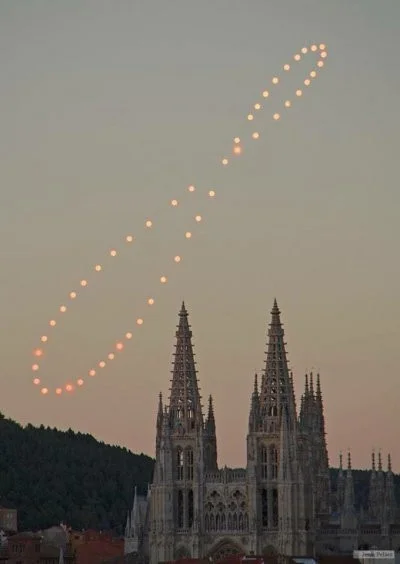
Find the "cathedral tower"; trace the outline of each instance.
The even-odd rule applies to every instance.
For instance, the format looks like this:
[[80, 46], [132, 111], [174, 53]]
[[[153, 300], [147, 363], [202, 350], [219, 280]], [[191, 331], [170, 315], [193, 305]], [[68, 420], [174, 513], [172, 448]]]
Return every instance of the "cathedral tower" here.
[[183, 302], [179, 315], [179, 322], [176, 333], [176, 340], [169, 403], [163, 408], [160, 400], [157, 422], [156, 460], [151, 498], [150, 562], [155, 563], [186, 557], [198, 558], [201, 552], [201, 520], [203, 504], [203, 478], [206, 466], [216, 469], [216, 442], [214, 414], [211, 400], [206, 425], [204, 423], [193, 350], [192, 338], [187, 311]]
[[258, 553], [263, 553], [271, 548], [282, 554], [292, 555], [306, 554], [308, 549], [306, 529], [310, 520], [305, 514], [304, 481], [298, 444], [298, 426], [292, 378], [289, 373], [284, 340], [284, 332], [280, 317], [280, 312], [275, 299], [271, 315], [271, 322], [269, 327], [266, 363], [259, 393], [256, 380], [252, 396], [247, 443], [247, 464], [251, 533], [256, 536]]

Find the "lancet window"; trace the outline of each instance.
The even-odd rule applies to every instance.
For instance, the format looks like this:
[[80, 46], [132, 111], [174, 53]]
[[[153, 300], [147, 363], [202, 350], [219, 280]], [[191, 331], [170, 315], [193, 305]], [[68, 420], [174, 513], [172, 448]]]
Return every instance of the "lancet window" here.
[[262, 527], [267, 529], [268, 525], [268, 496], [267, 491], [264, 487], [261, 492], [261, 513]]
[[272, 525], [274, 528], [278, 526], [279, 515], [278, 504], [278, 491], [275, 487], [272, 491]]
[[184, 526], [184, 500], [183, 491], [179, 489], [177, 497], [177, 518], [178, 528], [182, 529]]
[[176, 450], [176, 479], [180, 481], [183, 480], [184, 476], [184, 458], [183, 449], [179, 446]]
[[190, 448], [186, 450], [186, 478], [188, 481], [192, 481], [194, 472], [193, 471], [194, 457], [193, 450]]
[[275, 445], [271, 445], [269, 450], [270, 466], [270, 477], [272, 480], [276, 480], [278, 476], [278, 454], [277, 449]]
[[267, 449], [264, 445], [263, 447], [262, 445], [260, 453], [261, 465], [261, 479], [265, 480], [267, 479], [268, 459], [267, 453]]
[[188, 527], [191, 528], [193, 524], [194, 516], [194, 501], [193, 490], [189, 490], [188, 493]]

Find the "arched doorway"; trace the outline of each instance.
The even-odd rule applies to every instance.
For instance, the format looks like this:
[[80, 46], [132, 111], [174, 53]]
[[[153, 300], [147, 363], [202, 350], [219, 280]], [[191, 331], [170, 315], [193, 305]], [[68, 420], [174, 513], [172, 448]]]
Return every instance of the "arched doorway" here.
[[232, 556], [244, 556], [245, 552], [242, 547], [235, 543], [229, 539], [225, 539], [220, 542], [210, 551], [209, 555], [209, 559], [216, 563], [221, 562]]
[[191, 558], [191, 554], [187, 547], [183, 546], [179, 546], [176, 550], [175, 555], [175, 559], [178, 560], [182, 560], [189, 559]]

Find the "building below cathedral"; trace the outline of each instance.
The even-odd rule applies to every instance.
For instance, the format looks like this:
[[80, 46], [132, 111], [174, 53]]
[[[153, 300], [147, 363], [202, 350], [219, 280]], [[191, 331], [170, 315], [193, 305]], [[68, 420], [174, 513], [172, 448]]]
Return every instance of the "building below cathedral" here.
[[128, 516], [125, 535], [125, 554], [135, 552], [151, 564], [185, 558], [207, 558], [217, 562], [230, 555], [245, 554], [299, 556], [344, 553], [363, 548], [400, 549], [400, 521], [396, 506], [393, 478], [389, 455], [387, 472], [383, 472], [380, 453], [376, 468], [373, 454], [368, 507], [356, 512], [350, 454], [347, 463], [347, 470], [342, 468], [342, 459], [336, 485], [330, 482], [320, 377], [306, 376], [299, 412], [297, 412], [292, 373], [288, 369], [283, 329], [276, 299], [271, 313], [265, 367], [260, 384], [256, 374], [251, 396], [247, 440], [247, 465], [244, 471], [218, 467], [215, 415], [211, 396], [206, 418], [202, 412], [188, 313], [183, 303], [179, 314], [169, 402], [165, 406], [160, 395], [156, 427], [156, 458], [153, 482], [146, 497], [135, 494], [132, 512]]

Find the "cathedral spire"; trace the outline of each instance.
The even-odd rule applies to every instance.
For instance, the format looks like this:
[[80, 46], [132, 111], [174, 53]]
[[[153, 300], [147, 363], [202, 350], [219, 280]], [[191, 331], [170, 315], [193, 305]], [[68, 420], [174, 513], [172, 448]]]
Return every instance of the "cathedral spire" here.
[[276, 421], [272, 424], [279, 424], [280, 419], [283, 407], [285, 406], [287, 410], [289, 419], [289, 425], [292, 429], [296, 421], [295, 407], [293, 403], [284, 338], [284, 332], [280, 317], [280, 311], [275, 298], [271, 314], [271, 321], [268, 333], [268, 344], [265, 371], [265, 375], [261, 392], [260, 404], [264, 426], [267, 420]]
[[202, 428], [203, 422], [203, 418], [201, 408], [201, 401], [197, 379], [192, 342], [192, 334], [188, 320], [188, 313], [183, 301], [179, 315], [179, 322], [176, 333], [176, 341], [172, 374], [169, 412], [171, 425], [174, 430], [179, 428], [186, 432], [193, 430], [198, 426]]

